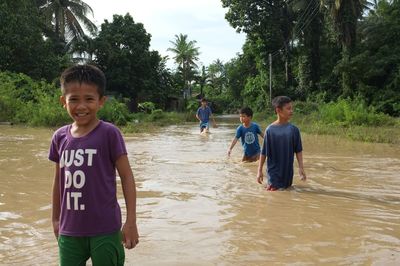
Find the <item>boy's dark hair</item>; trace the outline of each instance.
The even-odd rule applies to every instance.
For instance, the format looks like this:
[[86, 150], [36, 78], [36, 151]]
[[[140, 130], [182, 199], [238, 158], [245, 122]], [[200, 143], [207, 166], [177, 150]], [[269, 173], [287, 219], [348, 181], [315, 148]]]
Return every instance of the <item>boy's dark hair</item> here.
[[85, 83], [97, 86], [97, 90], [100, 97], [103, 97], [105, 93], [106, 81], [105, 75], [100, 69], [95, 66], [87, 64], [82, 65], [75, 65], [70, 67], [63, 71], [60, 78], [61, 90], [63, 95], [66, 93], [65, 88], [67, 84], [74, 82], [79, 82], [79, 84]]
[[275, 97], [272, 101], [272, 105], [274, 109], [275, 112], [276, 108], [282, 109], [283, 106], [288, 103], [292, 102], [291, 98], [290, 98], [286, 96], [279, 96]]
[[203, 98], [199, 101], [202, 102], [207, 102], [206, 98]]
[[243, 107], [245, 108], [241, 108], [239, 111], [239, 114], [244, 114], [249, 117], [252, 117], [253, 116], [253, 112], [251, 108], [247, 107]]

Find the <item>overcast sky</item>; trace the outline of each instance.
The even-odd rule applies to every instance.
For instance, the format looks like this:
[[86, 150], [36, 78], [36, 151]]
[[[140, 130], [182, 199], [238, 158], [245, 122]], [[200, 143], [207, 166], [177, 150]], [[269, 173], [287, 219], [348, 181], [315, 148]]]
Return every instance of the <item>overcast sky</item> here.
[[[208, 65], [217, 59], [221, 59], [224, 63], [235, 57], [237, 53], [240, 53], [246, 37], [243, 33], [239, 34], [233, 29], [225, 19], [225, 14], [227, 10], [222, 8], [222, 4], [220, 0], [117, 0], [108, 1], [90, 0], [82, 0], [91, 6], [94, 12], [94, 23], [99, 26], [106, 19], [111, 22], [113, 14], [124, 15], [128, 13], [132, 16], [135, 22], [143, 23], [145, 30], [151, 34], [151, 50], [156, 50], [163, 56], [168, 55], [171, 59], [173, 55], [166, 50], [173, 45], [169, 42], [175, 39], [174, 35], [184, 34], [188, 34], [188, 39], [197, 41], [197, 47], [199, 47], [200, 55], [199, 65]], [[172, 59], [167, 66], [175, 68]]]

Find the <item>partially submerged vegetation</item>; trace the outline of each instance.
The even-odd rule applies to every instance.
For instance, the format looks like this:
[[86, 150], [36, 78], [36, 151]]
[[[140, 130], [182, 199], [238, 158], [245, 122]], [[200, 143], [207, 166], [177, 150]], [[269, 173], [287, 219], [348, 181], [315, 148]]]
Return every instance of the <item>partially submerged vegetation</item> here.
[[[353, 140], [362, 141], [400, 144], [400, 120], [377, 111], [374, 107], [369, 106], [361, 99], [339, 99], [338, 101], [326, 103], [322, 101], [295, 102], [295, 113], [292, 121], [299, 126], [303, 132], [311, 134], [328, 134], [344, 136]], [[31, 126], [57, 127], [71, 122], [70, 118], [59, 102], [60, 90], [55, 86], [42, 81], [34, 81], [26, 75], [0, 72], [0, 121], [4, 121]], [[188, 105], [186, 113], [166, 112], [156, 108], [152, 102], [146, 102], [139, 104], [139, 113], [131, 113], [123, 99], [112, 97], [106, 103], [99, 113], [99, 119], [112, 122], [120, 127], [124, 133], [150, 132], [158, 129], [159, 127], [187, 122], [195, 122], [194, 113], [197, 106], [193, 103]], [[275, 119], [275, 115], [270, 111], [255, 114], [254, 120], [260, 123], [264, 127]]]
[[[326, 135], [335, 135], [345, 137], [357, 141], [374, 142], [385, 143], [400, 144], [400, 119], [392, 117], [383, 113], [377, 112], [375, 108], [368, 106], [361, 99], [355, 100], [341, 99], [336, 102], [323, 103], [309, 102], [295, 102], [295, 113], [292, 120], [293, 123], [300, 127], [301, 131], [309, 134]], [[275, 119], [273, 112], [268, 112], [263, 114], [259, 113], [255, 115], [255, 120], [259, 121], [265, 127]]]

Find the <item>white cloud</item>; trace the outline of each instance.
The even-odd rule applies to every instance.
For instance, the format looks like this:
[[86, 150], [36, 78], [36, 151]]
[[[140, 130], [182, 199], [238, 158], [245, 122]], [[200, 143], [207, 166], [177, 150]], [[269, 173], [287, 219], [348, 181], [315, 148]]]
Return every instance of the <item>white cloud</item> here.
[[[132, 16], [135, 22], [143, 23], [146, 31], [152, 35], [151, 49], [157, 50], [162, 56], [169, 55], [170, 59], [173, 56], [167, 52], [168, 47], [172, 47], [170, 41], [174, 40], [174, 36], [181, 33], [188, 35], [189, 40], [196, 40], [200, 51], [200, 60], [202, 64], [207, 65], [218, 58], [223, 61], [226, 62], [236, 56], [240, 51], [245, 39], [244, 34], [238, 34], [235, 31], [224, 18], [226, 10], [222, 8], [222, 4], [220, 0], [171, 0], [167, 1], [147, 0], [120, 0], [106, 1], [84, 0], [94, 11], [95, 22], [98, 26], [106, 19], [111, 21], [113, 14], [125, 15], [127, 12]], [[173, 62], [169, 62], [169, 67], [173, 66]]]

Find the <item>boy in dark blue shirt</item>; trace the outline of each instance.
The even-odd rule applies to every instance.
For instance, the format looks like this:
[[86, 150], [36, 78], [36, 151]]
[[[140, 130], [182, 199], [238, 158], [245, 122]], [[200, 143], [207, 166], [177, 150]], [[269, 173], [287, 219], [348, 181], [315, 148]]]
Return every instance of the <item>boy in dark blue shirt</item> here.
[[306, 176], [303, 165], [302, 148], [301, 138], [299, 129], [289, 122], [289, 121], [293, 114], [293, 109], [292, 100], [286, 96], [279, 96], [273, 99], [272, 104], [278, 119], [268, 126], [265, 133], [264, 140], [259, 163], [257, 179], [258, 183], [262, 184], [263, 180], [263, 166], [267, 157], [267, 190], [273, 191], [280, 189], [286, 189], [292, 185], [293, 177], [293, 170], [294, 154], [296, 154], [296, 158], [298, 162], [299, 172], [302, 181], [306, 181]]
[[228, 151], [228, 156], [230, 156], [233, 148], [237, 142], [240, 137], [244, 152], [242, 161], [247, 162], [253, 162], [258, 160], [260, 155], [260, 147], [258, 139], [258, 135], [264, 136], [258, 124], [251, 122], [253, 114], [253, 112], [250, 107], [246, 107], [239, 110], [240, 117], [240, 121], [242, 124], [237, 128], [235, 137], [232, 142]]

